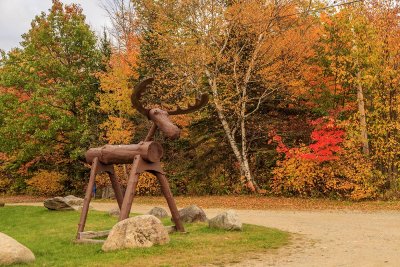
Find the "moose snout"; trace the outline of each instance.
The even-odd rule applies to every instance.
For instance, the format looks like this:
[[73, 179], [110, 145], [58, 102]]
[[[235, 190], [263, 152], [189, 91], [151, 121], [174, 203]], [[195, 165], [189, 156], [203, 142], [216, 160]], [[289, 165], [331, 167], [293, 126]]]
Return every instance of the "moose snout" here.
[[169, 118], [168, 112], [165, 111], [158, 108], [155, 108], [150, 110], [148, 116], [150, 120], [154, 122], [157, 126], [168, 138], [175, 139], [179, 138], [181, 130], [174, 124], [172, 122]]

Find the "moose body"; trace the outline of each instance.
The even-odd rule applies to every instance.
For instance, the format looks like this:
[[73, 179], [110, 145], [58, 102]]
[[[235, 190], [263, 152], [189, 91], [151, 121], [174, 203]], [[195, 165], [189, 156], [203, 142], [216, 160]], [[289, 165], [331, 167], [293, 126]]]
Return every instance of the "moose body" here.
[[152, 163], [159, 162], [163, 154], [163, 148], [159, 143], [155, 142], [142, 142], [138, 144], [124, 145], [106, 145], [102, 147], [89, 149], [85, 154], [86, 162], [91, 164], [96, 156], [99, 160], [102, 164], [131, 164], [133, 161], [135, 156], [139, 155], [145, 160]]

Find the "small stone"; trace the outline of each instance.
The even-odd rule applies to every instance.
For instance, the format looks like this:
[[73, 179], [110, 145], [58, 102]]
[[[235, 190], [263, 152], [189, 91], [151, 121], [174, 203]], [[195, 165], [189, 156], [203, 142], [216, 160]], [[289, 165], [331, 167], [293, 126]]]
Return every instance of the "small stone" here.
[[205, 222], [207, 221], [207, 217], [203, 210], [199, 207], [196, 205], [192, 205], [179, 210], [179, 212], [181, 221], [185, 223], [200, 222]]
[[229, 211], [224, 212], [209, 220], [209, 227], [211, 228], [215, 228], [229, 230], [242, 230], [242, 224], [237, 213], [236, 212], [232, 210], [227, 210]]
[[120, 209], [118, 208], [113, 208], [109, 210], [108, 213], [111, 217], [112, 216], [118, 217], [120, 214]]
[[35, 257], [33, 253], [26, 247], [14, 239], [4, 233], [0, 233], [0, 265], [7, 265], [19, 263], [26, 263], [34, 261]]
[[150, 247], [156, 244], [162, 245], [169, 242], [169, 236], [167, 231], [159, 219], [152, 215], [142, 215], [123, 220], [114, 225], [107, 239], [102, 246], [102, 251], [110, 251], [128, 248], [143, 247]]
[[152, 215], [160, 219], [168, 217], [168, 214], [166, 210], [160, 207], [155, 207], [151, 209], [147, 214]]

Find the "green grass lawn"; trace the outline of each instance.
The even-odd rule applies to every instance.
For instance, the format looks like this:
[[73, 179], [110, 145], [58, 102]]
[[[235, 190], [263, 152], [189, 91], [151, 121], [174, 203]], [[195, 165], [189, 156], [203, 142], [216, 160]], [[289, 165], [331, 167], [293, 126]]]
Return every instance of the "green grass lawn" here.
[[[170, 235], [171, 241], [168, 245], [139, 249], [130, 249], [106, 253], [101, 250], [101, 244], [73, 244], [80, 213], [75, 211], [49, 211], [43, 207], [7, 206], [0, 209], [0, 231], [12, 237], [32, 250], [36, 257], [36, 261], [28, 266], [192, 266], [210, 263], [221, 264], [240, 261], [249, 254], [264, 253], [280, 247], [288, 243], [289, 234], [278, 230], [252, 225], [245, 225], [242, 232], [231, 232], [209, 228], [203, 223], [190, 224], [184, 225], [189, 234], [174, 233]], [[85, 230], [105, 230], [110, 229], [116, 223], [116, 219], [103, 212], [90, 211]], [[163, 224], [169, 224], [169, 219], [165, 219]]]

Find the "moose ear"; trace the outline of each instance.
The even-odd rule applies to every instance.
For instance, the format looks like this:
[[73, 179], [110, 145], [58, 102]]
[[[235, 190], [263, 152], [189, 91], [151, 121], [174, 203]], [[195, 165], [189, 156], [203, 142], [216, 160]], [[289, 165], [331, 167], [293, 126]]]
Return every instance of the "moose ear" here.
[[149, 85], [154, 81], [154, 78], [148, 78], [142, 81], [134, 87], [133, 92], [131, 96], [131, 102], [133, 107], [139, 111], [137, 112], [139, 112], [147, 117], [148, 117], [150, 109], [145, 108], [140, 102], [140, 98], [141, 98], [143, 93], [147, 90]]

